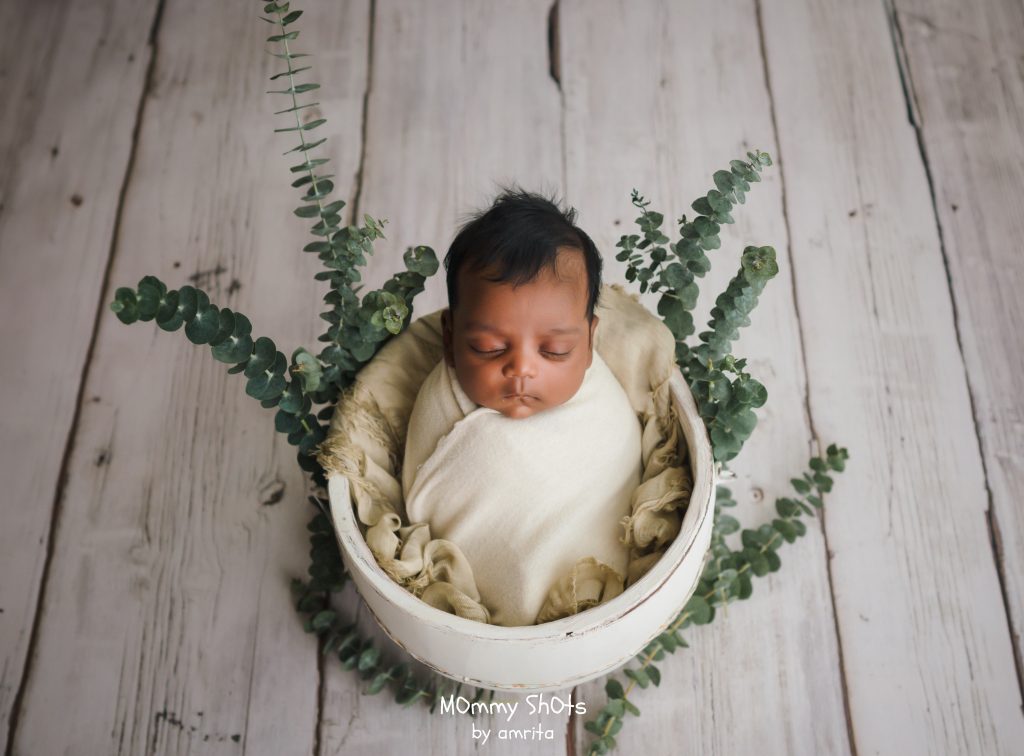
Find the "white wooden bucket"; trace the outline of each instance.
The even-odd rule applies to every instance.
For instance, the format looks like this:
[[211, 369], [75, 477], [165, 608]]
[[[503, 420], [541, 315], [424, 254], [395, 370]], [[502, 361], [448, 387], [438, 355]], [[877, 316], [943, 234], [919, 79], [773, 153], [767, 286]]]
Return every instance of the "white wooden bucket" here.
[[347, 479], [339, 474], [328, 478], [331, 512], [344, 561], [362, 598], [384, 631], [415, 658], [444, 675], [475, 686], [499, 690], [549, 691], [566, 688], [615, 670], [637, 654], [673, 620], [694, 591], [711, 539], [717, 464], [713, 463], [709, 439], [688, 386], [677, 370], [671, 381], [671, 394], [687, 445], [693, 477], [693, 492], [678, 535], [662, 557], [641, 579], [610, 601], [565, 618], [534, 626], [508, 627], [475, 622], [431, 607], [394, 582], [378, 565], [360, 531], [350, 497]]

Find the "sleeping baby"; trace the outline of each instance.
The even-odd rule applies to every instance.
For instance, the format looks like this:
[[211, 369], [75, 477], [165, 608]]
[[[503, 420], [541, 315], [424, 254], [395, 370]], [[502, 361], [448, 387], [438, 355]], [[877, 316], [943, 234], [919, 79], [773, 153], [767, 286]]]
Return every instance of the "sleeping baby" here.
[[491, 623], [509, 626], [529, 625], [552, 618], [544, 614], [556, 591], [581, 600], [585, 581], [605, 587], [601, 601], [621, 590], [630, 550], [620, 541], [632, 494], [641, 482], [641, 425], [624, 390], [593, 346], [599, 319], [594, 313], [601, 286], [601, 259], [592, 240], [574, 224], [575, 211], [563, 212], [547, 198], [510, 189], [460, 230], [445, 257], [449, 305], [442, 315], [444, 356], [421, 386], [410, 418], [402, 470], [402, 486], [408, 523], [428, 523], [432, 537], [453, 543], [464, 555]]

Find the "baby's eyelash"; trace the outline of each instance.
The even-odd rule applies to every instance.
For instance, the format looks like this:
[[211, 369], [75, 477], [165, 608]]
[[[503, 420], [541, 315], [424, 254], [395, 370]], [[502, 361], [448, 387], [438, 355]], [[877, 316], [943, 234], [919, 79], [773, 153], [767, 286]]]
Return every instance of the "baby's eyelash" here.
[[[470, 349], [476, 353], [485, 356], [492, 356], [500, 354], [504, 352], [504, 348], [492, 350], [480, 350], [470, 344]], [[557, 352], [541, 350], [542, 353], [553, 357], [566, 357], [571, 354], [572, 350], [565, 352]]]

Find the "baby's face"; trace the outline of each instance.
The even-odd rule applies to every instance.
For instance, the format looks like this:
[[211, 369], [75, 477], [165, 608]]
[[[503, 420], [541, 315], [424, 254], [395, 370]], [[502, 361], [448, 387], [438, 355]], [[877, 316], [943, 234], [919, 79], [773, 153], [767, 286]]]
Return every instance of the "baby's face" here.
[[475, 403], [498, 411], [510, 418], [521, 419], [566, 402], [577, 392], [592, 361], [593, 336], [598, 320], [595, 314], [592, 323], [587, 321], [587, 278], [582, 253], [577, 250], [566, 248], [559, 250], [555, 272], [546, 266], [533, 281], [515, 288], [509, 283], [496, 283], [483, 279], [489, 272], [460, 270], [458, 283], [459, 301], [454, 313], [447, 309], [443, 314], [445, 360], [454, 367], [460, 386]]

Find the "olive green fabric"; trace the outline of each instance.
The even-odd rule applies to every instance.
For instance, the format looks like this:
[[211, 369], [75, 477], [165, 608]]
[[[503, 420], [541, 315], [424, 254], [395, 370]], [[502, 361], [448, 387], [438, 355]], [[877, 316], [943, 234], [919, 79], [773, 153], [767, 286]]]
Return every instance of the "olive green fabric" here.
[[[489, 611], [481, 602], [469, 563], [455, 544], [431, 537], [428, 523], [408, 523], [402, 498], [401, 470], [408, 423], [420, 386], [442, 358], [441, 310], [414, 321], [405, 332], [385, 345], [339, 400], [326, 440], [320, 446], [318, 458], [328, 476], [342, 474], [348, 479], [356, 513], [371, 551], [388, 576], [432, 606], [476, 621], [491, 622]], [[692, 479], [684, 459], [685, 445], [669, 393], [669, 379], [675, 369], [673, 338], [670, 331], [633, 296], [617, 285], [603, 286], [597, 309], [600, 320], [595, 333], [595, 348], [624, 389], [641, 426], [642, 479], [630, 501], [630, 514], [622, 519], [621, 542], [630, 550], [625, 576], [590, 557], [580, 559], [568, 573], [554, 582], [536, 621], [543, 624], [612, 599], [649, 570], [679, 531], [683, 512], [692, 492]]]

